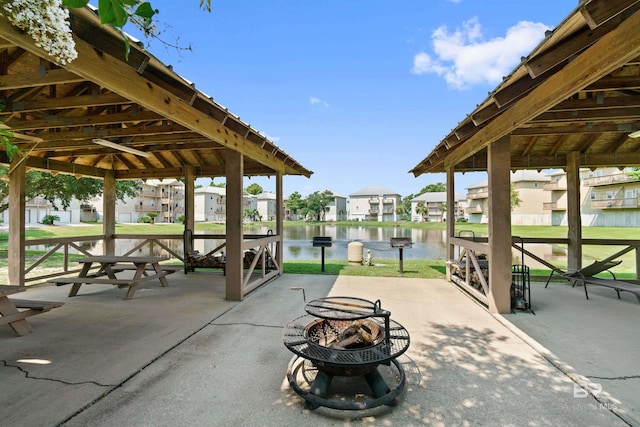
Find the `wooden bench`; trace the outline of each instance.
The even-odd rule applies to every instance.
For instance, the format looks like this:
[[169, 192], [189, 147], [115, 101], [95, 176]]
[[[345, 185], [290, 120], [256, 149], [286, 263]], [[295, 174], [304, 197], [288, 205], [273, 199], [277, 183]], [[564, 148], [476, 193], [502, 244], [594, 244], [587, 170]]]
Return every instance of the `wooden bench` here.
[[0, 325], [5, 324], [9, 324], [16, 334], [20, 336], [25, 335], [31, 331], [32, 329], [26, 318], [49, 311], [65, 304], [61, 302], [26, 300], [9, 298], [8, 295], [12, 295], [19, 292], [23, 292], [28, 288], [19, 286], [0, 285]]
[[160, 278], [170, 274], [167, 270], [150, 276], [147, 275], [137, 279], [123, 279], [101, 278], [98, 276], [74, 277], [53, 278], [50, 282], [60, 286], [69, 284], [73, 285], [68, 297], [76, 296], [79, 289], [82, 284], [97, 284], [114, 285], [121, 289], [124, 288], [129, 288], [124, 298], [126, 300], [131, 299], [135, 293], [136, 288], [138, 284], [147, 281]]
[[[125, 300], [132, 298], [139, 283], [151, 280], [158, 279], [163, 287], [168, 285], [166, 276], [176, 270], [170, 269], [163, 269], [160, 262], [168, 259], [163, 257], [139, 257], [106, 255], [108, 256], [92, 256], [75, 260], [83, 266], [77, 277], [70, 277], [54, 278], [48, 281], [57, 285], [73, 284], [68, 297], [76, 296], [82, 284], [106, 284], [118, 286], [118, 288], [128, 288]], [[130, 269], [135, 271], [132, 278], [116, 278], [116, 272], [121, 272]]]
[[[133, 265], [123, 265], [117, 264], [112, 267], [112, 272], [116, 273], [124, 271], [135, 271], [138, 269]], [[161, 265], [162, 270], [167, 272], [167, 274], [172, 274], [182, 269], [182, 267], [178, 265]], [[146, 275], [148, 271], [155, 272], [154, 268], [151, 266], [147, 266], [144, 270]]]

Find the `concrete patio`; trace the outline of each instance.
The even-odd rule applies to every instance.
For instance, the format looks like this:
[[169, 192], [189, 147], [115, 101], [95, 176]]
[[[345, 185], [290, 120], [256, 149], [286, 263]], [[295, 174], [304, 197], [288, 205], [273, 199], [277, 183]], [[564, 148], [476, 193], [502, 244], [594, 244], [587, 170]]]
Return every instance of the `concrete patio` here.
[[[31, 288], [20, 297], [64, 301], [65, 306], [29, 319], [35, 331], [18, 338], [8, 326], [0, 328], [0, 379], [1, 419], [6, 426], [121, 426], [230, 425], [239, 426], [360, 425], [572, 425], [589, 426], [637, 425], [640, 418], [640, 374], [632, 357], [639, 352], [640, 305], [631, 294], [618, 301], [613, 291], [590, 288], [590, 301], [585, 300], [583, 289], [556, 284], [548, 289], [534, 283], [532, 295], [534, 314], [526, 312], [494, 317], [445, 280], [378, 278], [314, 275], [285, 275], [264, 286], [239, 303], [224, 300], [224, 282], [221, 273], [201, 271], [186, 276], [181, 272], [168, 276], [170, 287], [163, 288], [155, 280], [143, 284], [132, 300], [123, 301], [124, 291], [111, 286], [85, 285], [77, 297], [67, 298], [68, 288], [44, 285]], [[283, 325], [305, 312], [302, 294], [291, 287], [304, 287], [308, 300], [329, 295], [353, 296], [380, 301], [396, 321], [405, 326], [412, 337], [410, 349], [400, 359], [407, 374], [407, 384], [397, 407], [379, 407], [366, 411], [308, 410], [286, 381], [286, 369], [292, 355], [282, 343]], [[589, 396], [576, 382], [594, 391]]]

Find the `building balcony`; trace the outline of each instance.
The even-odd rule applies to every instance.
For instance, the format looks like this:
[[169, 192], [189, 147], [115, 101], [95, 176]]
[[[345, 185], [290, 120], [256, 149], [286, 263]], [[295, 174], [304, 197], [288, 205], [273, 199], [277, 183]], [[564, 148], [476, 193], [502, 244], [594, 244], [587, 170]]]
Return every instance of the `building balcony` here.
[[470, 199], [488, 199], [489, 195], [489, 192], [487, 191], [480, 191], [482, 192], [469, 193], [467, 194], [467, 198]]
[[638, 197], [634, 198], [611, 199], [599, 200], [591, 200], [591, 209], [629, 209], [638, 208]]
[[378, 215], [380, 211], [378, 210], [380, 209], [369, 209], [368, 212], [369, 214], [374, 215]]
[[153, 212], [159, 212], [160, 210], [159, 208], [155, 206], [137, 205], [136, 207], [135, 205], [135, 211], [138, 212], [144, 213]]
[[543, 203], [543, 210], [560, 211], [566, 211], [567, 209], [566, 203], [550, 202], [547, 202]]
[[582, 184], [587, 187], [591, 187], [608, 185], [625, 183], [634, 182], [638, 182], [631, 178], [625, 173], [617, 173], [609, 175], [598, 177], [585, 178], [582, 180]]
[[567, 187], [566, 182], [550, 182], [552, 183], [547, 183], [543, 184], [543, 190], [548, 191], [567, 191]]
[[369, 198], [369, 200], [368, 200], [370, 204], [379, 204], [379, 198]]
[[483, 213], [483, 209], [482, 206], [471, 206], [467, 208], [467, 212], [470, 213], [480, 214]]
[[392, 214], [394, 213], [394, 209], [392, 208], [385, 208], [382, 210], [383, 214]]
[[384, 199], [383, 200], [383, 204], [392, 204], [394, 203], [394, 199], [390, 198], [386, 198]]

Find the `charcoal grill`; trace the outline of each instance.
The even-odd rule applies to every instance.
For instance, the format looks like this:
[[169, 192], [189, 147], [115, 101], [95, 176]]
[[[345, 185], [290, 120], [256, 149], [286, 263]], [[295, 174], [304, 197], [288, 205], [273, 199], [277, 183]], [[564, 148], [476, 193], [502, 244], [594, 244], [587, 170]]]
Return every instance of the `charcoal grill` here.
[[[410, 341], [408, 332], [404, 327], [390, 318], [390, 312], [381, 308], [380, 300], [373, 302], [359, 298], [345, 297], [329, 297], [309, 301], [305, 306], [306, 314], [295, 319], [284, 327], [283, 340], [286, 347], [295, 354], [289, 364], [287, 378], [293, 390], [306, 401], [306, 408], [315, 409], [321, 406], [345, 410], [361, 410], [383, 405], [393, 406], [405, 383], [405, 375], [402, 366], [396, 359], [408, 349]], [[363, 399], [332, 398], [329, 393], [332, 382], [335, 376], [347, 378], [363, 377], [369, 388], [367, 397]], [[392, 389], [378, 369], [385, 365], [392, 373], [388, 378], [394, 382]]]

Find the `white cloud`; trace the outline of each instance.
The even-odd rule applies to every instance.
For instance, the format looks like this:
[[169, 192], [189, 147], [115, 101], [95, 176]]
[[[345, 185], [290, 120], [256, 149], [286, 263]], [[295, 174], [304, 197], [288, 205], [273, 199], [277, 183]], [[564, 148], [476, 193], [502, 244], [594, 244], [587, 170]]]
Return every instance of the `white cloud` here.
[[504, 37], [498, 37], [488, 40], [484, 39], [480, 23], [477, 17], [464, 22], [462, 26], [451, 33], [445, 25], [432, 32], [433, 54], [421, 52], [414, 56], [413, 73], [418, 74], [434, 73], [443, 77], [450, 87], [461, 89], [480, 84], [496, 85], [504, 76], [508, 75], [520, 61], [522, 56], [526, 56], [543, 38], [545, 31], [550, 28], [541, 23], [522, 21], [508, 29]]
[[310, 97], [309, 101], [312, 106], [314, 105], [318, 105], [323, 106], [327, 108], [329, 108], [329, 104], [325, 101], [313, 96], [311, 97]]

